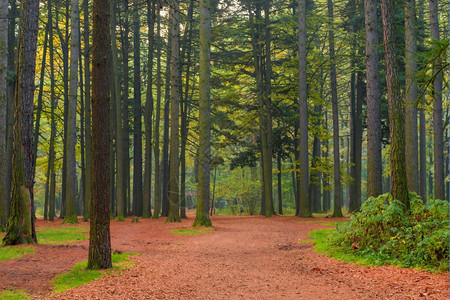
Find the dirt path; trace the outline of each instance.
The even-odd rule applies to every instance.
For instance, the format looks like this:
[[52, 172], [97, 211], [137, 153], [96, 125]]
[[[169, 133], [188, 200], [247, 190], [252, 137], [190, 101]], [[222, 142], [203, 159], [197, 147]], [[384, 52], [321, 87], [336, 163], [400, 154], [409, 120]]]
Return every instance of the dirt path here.
[[[191, 226], [194, 217], [190, 214], [189, 219], [177, 224], [165, 224], [163, 218], [159, 220], [142, 220], [138, 223], [132, 223], [130, 218], [123, 222], [112, 222], [112, 249], [126, 252], [137, 252], [143, 255], [133, 257], [136, 267], [122, 272], [121, 276], [106, 277], [84, 286], [79, 287], [53, 297], [53, 299], [449, 299], [448, 274], [430, 274], [426, 272], [392, 267], [366, 268], [337, 261], [315, 253], [311, 244], [297, 242], [307, 238], [307, 232], [324, 227], [316, 217], [313, 221], [289, 217], [275, 217], [268, 219], [259, 216], [245, 217], [217, 216], [213, 217], [214, 232], [193, 236], [177, 236], [169, 230]], [[36, 253], [14, 261], [0, 262], [0, 291], [11, 286], [28, 290], [35, 298], [50, 299], [50, 281], [55, 275], [71, 268], [74, 263], [87, 259], [87, 240], [67, 247], [39, 245]], [[37, 226], [49, 226], [49, 222], [39, 221]], [[86, 227], [86, 223], [78, 225]]]

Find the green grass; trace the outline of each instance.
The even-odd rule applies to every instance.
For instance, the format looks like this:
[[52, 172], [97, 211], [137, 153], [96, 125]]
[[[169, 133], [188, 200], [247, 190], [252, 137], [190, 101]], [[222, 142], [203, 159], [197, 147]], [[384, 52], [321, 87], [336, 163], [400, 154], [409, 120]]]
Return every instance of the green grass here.
[[191, 236], [208, 233], [212, 232], [214, 229], [210, 227], [204, 228], [206, 227], [194, 227], [192, 228], [175, 229], [170, 231], [173, 233], [174, 233], [179, 236]]
[[319, 253], [327, 255], [329, 257], [337, 259], [345, 262], [354, 263], [365, 266], [377, 266], [387, 264], [398, 265], [393, 261], [387, 261], [383, 258], [373, 253], [360, 254], [350, 253], [345, 252], [340, 248], [331, 244], [332, 236], [337, 233], [337, 229], [327, 228], [325, 229], [320, 229], [312, 231], [307, 236], [314, 241], [315, 246], [315, 250]]
[[63, 244], [77, 242], [83, 240], [88, 239], [88, 235], [85, 233], [88, 229], [77, 227], [63, 227], [59, 228], [37, 228], [37, 239], [40, 244]]
[[54, 288], [54, 294], [57, 294], [78, 286], [89, 283], [103, 276], [112, 274], [113, 272], [117, 272], [126, 267], [132, 265], [132, 263], [128, 261], [129, 257], [133, 255], [139, 255], [136, 253], [112, 253], [113, 270], [87, 270], [87, 261], [76, 264], [72, 270], [66, 273], [56, 276], [52, 281]]
[[29, 246], [3, 246], [5, 247], [0, 247], [0, 261], [2, 261], [12, 259], [17, 259], [27, 254], [29, 254], [35, 252], [35, 249], [34, 249]]
[[8, 289], [7, 290], [1, 291], [0, 294], [0, 300], [14, 300], [31, 299], [31, 295], [22, 290]]

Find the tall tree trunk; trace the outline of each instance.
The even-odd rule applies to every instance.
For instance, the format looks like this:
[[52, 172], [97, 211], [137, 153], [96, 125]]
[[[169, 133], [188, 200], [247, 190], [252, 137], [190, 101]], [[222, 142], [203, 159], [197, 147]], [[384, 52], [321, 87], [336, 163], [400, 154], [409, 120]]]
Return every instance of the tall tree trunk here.
[[148, 218], [152, 216], [151, 211], [151, 196], [152, 158], [152, 126], [153, 104], [153, 65], [154, 31], [155, 7], [155, 3], [151, 1], [147, 1], [148, 8], [147, 15], [147, 19], [149, 35], [148, 40], [148, 59], [147, 88], [144, 119], [145, 125], [145, 164], [144, 179], [143, 210], [142, 214], [143, 218]]
[[365, 18], [366, 46], [366, 56], [367, 110], [367, 197], [376, 196], [382, 194], [382, 170], [381, 147], [381, 115], [380, 104], [381, 98], [378, 66], [379, 62], [378, 48], [379, 42], [378, 36], [377, 11], [377, 0], [364, 0]]
[[121, 110], [122, 114], [123, 140], [123, 149], [124, 153], [123, 158], [123, 162], [125, 194], [125, 217], [131, 213], [131, 203], [130, 174], [130, 154], [129, 150], [130, 146], [129, 129], [129, 67], [129, 35], [128, 4], [129, 6], [128, 0], [123, 0], [124, 10], [123, 14], [124, 18], [122, 26], [123, 30], [121, 31], [122, 49], [123, 85], [122, 92], [122, 106]]
[[76, 200], [77, 191], [76, 186], [77, 177], [76, 173], [76, 156], [75, 149], [77, 142], [76, 127], [78, 76], [79, 44], [79, 13], [78, 0], [71, 0], [71, 25], [70, 60], [69, 91], [69, 102], [68, 109], [66, 150], [65, 154], [67, 162], [66, 187], [66, 204], [65, 223], [77, 223]]
[[309, 217], [312, 215], [308, 197], [309, 193], [309, 168], [308, 145], [308, 126], [307, 81], [306, 58], [307, 47], [306, 22], [306, 0], [298, 0], [298, 15], [299, 31], [298, 35], [299, 75], [299, 144], [299, 171], [298, 176], [299, 186], [298, 190], [299, 196], [299, 210], [297, 216], [302, 217]]
[[270, 20], [270, 12], [271, 0], [267, 0], [263, 1], [264, 9], [265, 43], [265, 63], [265, 81], [265, 85], [264, 89], [265, 93], [263, 98], [265, 111], [264, 110], [266, 139], [266, 152], [264, 169], [267, 175], [265, 195], [266, 209], [265, 217], [271, 216], [274, 212], [273, 196], [272, 177], [272, 165], [273, 149], [272, 126], [271, 89], [272, 68], [271, 55], [271, 43]]
[[333, 145], [334, 167], [334, 208], [333, 217], [342, 217], [341, 204], [342, 206], [341, 178], [340, 169], [340, 158], [339, 135], [339, 126], [338, 103], [336, 69], [336, 62], [335, 53], [333, 19], [334, 21], [333, 10], [333, 4], [332, 0], [327, 0], [328, 12], [328, 17], [330, 21], [329, 37], [330, 59], [330, 84], [332, 100], [333, 129]]
[[142, 193], [143, 189], [142, 166], [142, 114], [140, 68], [140, 26], [139, 5], [138, 1], [134, 1], [133, 21], [134, 43], [134, 59], [133, 57], [134, 67], [133, 77], [134, 85], [134, 98], [133, 102], [134, 122], [133, 147], [134, 151], [133, 160], [133, 214], [136, 216], [142, 216], [143, 197]]
[[200, 38], [199, 69], [199, 158], [199, 162], [197, 202], [196, 217], [193, 226], [211, 226], [211, 222], [209, 217], [210, 193], [210, 169], [211, 161], [210, 110], [210, 55], [211, 33], [210, 6], [210, 0], [200, 0]]
[[48, 21], [45, 27], [44, 41], [42, 59], [40, 74], [39, 81], [39, 86], [37, 103], [35, 115], [34, 135], [33, 142], [33, 165], [34, 167], [33, 172], [35, 175], [37, 155], [38, 144], [39, 142], [40, 124], [43, 102], [42, 97], [43, 99], [43, 90], [45, 79], [45, 70], [47, 58], [47, 50], [48, 38], [49, 28]]
[[406, 145], [405, 149], [406, 153], [405, 154], [408, 158], [406, 161], [406, 169], [408, 188], [409, 191], [419, 193], [418, 160], [418, 143], [417, 120], [417, 110], [416, 103], [418, 91], [416, 79], [417, 61], [417, 50], [416, 9], [415, 0], [407, 0], [405, 3], [405, 68], [406, 92], [405, 115], [405, 138]]
[[55, 94], [55, 77], [54, 62], [53, 29], [52, 2], [49, 0], [47, 6], [48, 4], [48, 21], [50, 30], [49, 33], [49, 47], [50, 69], [50, 91], [51, 113], [51, 131], [50, 136], [49, 159], [49, 174], [48, 174], [50, 182], [49, 187], [49, 207], [48, 216], [50, 221], [54, 221], [55, 213], [55, 200], [56, 188], [55, 159], [56, 153], [55, 149], [56, 129], [57, 131], [56, 124], [55, 111], [58, 105], [58, 100]]
[[170, 101], [170, 91], [171, 65], [172, 39], [172, 35], [168, 32], [167, 55], [166, 65], [165, 80], [165, 94], [164, 117], [163, 139], [162, 158], [162, 211], [161, 216], [167, 217], [169, 210], [169, 148], [169, 129]]
[[7, 222], [7, 207], [8, 203], [7, 186], [7, 166], [6, 162], [7, 160], [6, 155], [7, 119], [7, 101], [8, 97], [7, 90], [7, 70], [8, 30], [8, 2], [2, 1], [0, 4], [0, 228], [4, 227]]
[[[439, 62], [434, 67], [434, 76], [435, 74], [433, 90], [433, 120], [434, 142], [434, 199], [445, 199], [444, 152], [443, 132], [444, 128], [442, 118], [443, 118], [442, 109], [442, 72], [440, 72]], [[430, 18], [431, 36], [434, 40], [439, 41], [439, 22], [437, 0], [429, 0]]]
[[116, 177], [116, 181], [117, 191], [116, 196], [117, 214], [118, 220], [126, 216], [126, 202], [127, 196], [126, 192], [127, 186], [126, 182], [127, 174], [125, 167], [125, 161], [124, 130], [122, 124], [122, 103], [120, 93], [120, 87], [118, 71], [118, 56], [116, 32], [116, 18], [114, 0], [110, 3], [111, 27], [110, 25], [111, 36], [111, 44], [112, 62], [114, 93], [116, 117], [116, 170], [117, 168]]
[[[189, 103], [188, 99], [189, 95], [191, 62], [192, 36], [193, 19], [194, 1], [190, 0], [187, 19], [188, 24], [184, 34], [180, 61], [182, 62], [180, 66], [181, 72], [183, 69], [183, 65], [186, 65], [184, 96], [182, 92], [183, 88], [180, 75], [180, 87], [181, 95], [180, 99], [181, 119], [181, 137], [180, 160], [181, 173], [180, 176], [180, 192], [181, 196], [180, 207], [180, 216], [183, 220], [187, 218], [186, 213], [186, 148], [188, 133], [188, 113]], [[186, 55], [188, 60], [184, 64], [185, 58]]]
[[10, 245], [37, 242], [34, 227], [34, 205], [33, 186], [34, 182], [33, 165], [33, 136], [32, 132], [33, 120], [33, 100], [36, 58], [37, 38], [38, 29], [39, 1], [35, 0], [24, 0], [22, 3], [22, 11], [21, 26], [19, 40], [19, 50], [15, 99], [15, 114], [13, 155], [12, 188], [10, 213], [8, 221], [8, 230], [6, 235], [3, 240], [3, 244]]
[[[426, 167], [426, 125], [424, 109], [423, 107], [420, 107], [419, 112], [419, 131], [420, 135], [419, 148], [419, 163], [420, 191], [419, 193], [424, 202], [426, 201], [427, 197], [427, 189], [426, 176], [427, 172]], [[419, 0], [418, 7], [418, 24], [424, 24], [424, 0]], [[424, 26], [420, 26], [418, 32], [418, 42], [420, 49], [424, 49]], [[424, 99], [420, 99], [421, 102]]]
[[398, 75], [398, 60], [396, 55], [395, 42], [395, 33], [394, 16], [395, 8], [393, 0], [382, 0], [381, 4], [383, 27], [383, 35], [384, 39], [386, 71], [387, 91], [387, 95], [389, 107], [389, 115], [390, 135], [391, 149], [390, 162], [392, 182], [392, 192], [393, 198], [403, 202], [405, 210], [409, 210], [409, 199], [406, 176], [405, 149], [404, 120], [403, 116], [402, 99], [400, 91], [400, 85]]
[[8, 73], [13, 75], [8, 78], [7, 85], [7, 96], [8, 101], [6, 101], [7, 105], [7, 125], [6, 148], [6, 167], [7, 171], [6, 178], [6, 215], [9, 216], [9, 212], [11, 196], [12, 161], [13, 145], [13, 135], [14, 113], [15, 109], [14, 104], [15, 93], [16, 71], [15, 59], [16, 55], [15, 49], [16, 47], [16, 38], [15, 34], [16, 30], [16, 18], [18, 18], [18, 12], [17, 5], [15, 0], [9, 0], [10, 9], [8, 19], [8, 39], [7, 43], [8, 53], [7, 59]]
[[60, 41], [63, 54], [63, 74], [64, 96], [64, 118], [63, 116], [64, 124], [63, 153], [62, 181], [60, 217], [61, 219], [65, 218], [66, 209], [67, 183], [67, 154], [68, 126], [69, 94], [69, 27], [69, 18], [70, 2], [66, 0], [65, 7], [66, 8], [65, 15], [65, 32], [64, 37], [58, 26], [59, 20], [58, 14], [58, 10], [56, 10], [56, 17], [57, 21], [55, 23], [58, 33]]
[[169, 12], [170, 18], [170, 34], [172, 38], [171, 50], [171, 72], [170, 76], [171, 86], [171, 92], [170, 103], [171, 107], [170, 122], [170, 146], [169, 175], [169, 208], [167, 222], [180, 222], [179, 211], [179, 130], [179, 89], [178, 85], [179, 67], [179, 7], [178, 0], [174, 0]]
[[89, 0], [83, 0], [84, 22], [84, 68], [85, 94], [84, 98], [85, 102], [85, 117], [84, 115], [85, 125], [86, 161], [85, 178], [84, 201], [83, 220], [86, 221], [90, 216], [91, 183], [92, 181], [92, 170], [90, 166], [92, 165], [92, 142], [91, 119], [91, 99], [90, 95], [91, 90], [90, 75], [90, 47], [89, 14]]
[[156, 12], [156, 22], [157, 26], [156, 39], [157, 37], [156, 46], [157, 69], [156, 72], [156, 92], [157, 96], [156, 107], [155, 123], [154, 130], [154, 136], [155, 174], [155, 194], [154, 199], [155, 203], [154, 208], [154, 212], [152, 218], [156, 219], [159, 218], [160, 213], [161, 209], [161, 188], [160, 165], [160, 124], [161, 102], [161, 87], [162, 83], [161, 74], [161, 30], [160, 25], [161, 21], [160, 12], [160, 7], [161, 6], [157, 5]]
[[112, 267], [111, 256], [110, 225], [110, 171], [109, 173], [110, 163], [110, 131], [109, 120], [110, 100], [109, 96], [110, 92], [109, 80], [110, 72], [110, 44], [109, 11], [110, 5], [109, 0], [94, 0], [93, 9], [93, 47], [92, 92], [92, 136], [93, 140], [92, 159], [92, 187], [89, 253], [87, 269], [104, 269]]

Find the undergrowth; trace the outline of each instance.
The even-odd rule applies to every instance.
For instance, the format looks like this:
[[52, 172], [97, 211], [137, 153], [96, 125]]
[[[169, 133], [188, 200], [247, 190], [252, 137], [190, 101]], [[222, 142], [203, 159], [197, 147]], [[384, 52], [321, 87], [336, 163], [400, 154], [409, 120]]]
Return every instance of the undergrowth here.
[[18, 300], [31, 299], [31, 295], [26, 292], [23, 290], [15, 289], [11, 288], [1, 291], [0, 292], [0, 300]]
[[326, 231], [312, 232], [311, 237], [320, 244], [318, 249], [325, 244], [324, 252], [327, 246], [333, 257], [340, 253], [350, 260], [360, 261], [365, 264], [374, 265], [390, 264], [405, 267], [411, 267], [428, 270], [433, 272], [446, 271], [449, 267], [449, 202], [440, 200], [431, 200], [424, 204], [422, 200], [414, 193], [410, 193], [410, 200], [411, 210], [405, 213], [401, 201], [394, 200], [390, 194], [385, 194], [378, 197], [370, 197], [362, 206], [360, 212], [351, 217], [351, 221], [347, 224], [340, 226], [333, 232], [328, 232], [328, 239], [321, 239]]
[[113, 274], [113, 272], [120, 272], [120, 270], [132, 264], [127, 261], [131, 255], [137, 255], [136, 253], [132, 253], [114, 252], [112, 256], [113, 269], [109, 270], [90, 270], [86, 269], [87, 265], [87, 261], [76, 264], [75, 265], [72, 270], [66, 273], [56, 276], [52, 281], [54, 288], [54, 294], [58, 294], [67, 290], [93, 281], [103, 276]]
[[214, 229], [210, 227], [194, 227], [190, 228], [178, 229], [171, 230], [171, 232], [177, 234], [175, 235], [184, 236], [192, 236], [207, 233], [212, 232]]
[[17, 259], [27, 254], [29, 254], [35, 252], [35, 249], [29, 246], [0, 246], [0, 261], [2, 261], [12, 259]]
[[77, 241], [88, 239], [88, 235], [82, 232], [88, 231], [88, 229], [77, 227], [62, 227], [58, 228], [41, 228], [37, 229], [37, 233], [38, 243], [43, 244], [62, 244], [74, 242], [79, 242]]

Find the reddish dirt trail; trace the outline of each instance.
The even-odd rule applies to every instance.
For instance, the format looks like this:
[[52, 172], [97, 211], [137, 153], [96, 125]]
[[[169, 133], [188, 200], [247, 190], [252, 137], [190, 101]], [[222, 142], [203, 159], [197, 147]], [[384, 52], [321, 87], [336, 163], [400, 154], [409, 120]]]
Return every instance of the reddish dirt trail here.
[[[307, 232], [326, 227], [317, 222], [321, 218], [315, 218], [313, 224], [310, 220], [278, 216], [268, 219], [258, 216], [247, 217], [215, 216], [212, 221], [215, 228], [214, 232], [193, 236], [177, 236], [169, 231], [190, 226], [193, 221], [193, 215], [189, 214], [190, 219], [176, 224], [165, 224], [163, 218], [156, 220], [142, 220], [138, 223], [132, 223], [130, 217], [124, 222], [111, 222], [112, 249], [126, 252], [137, 252], [143, 255], [131, 257], [136, 266], [117, 275], [102, 278], [96, 281], [55, 296], [50, 296], [50, 278], [71, 268], [75, 262], [87, 260], [87, 241], [64, 247], [39, 245], [36, 253], [15, 261], [0, 262], [0, 290], [10, 286], [24, 289], [33, 294], [34, 298], [73, 299], [449, 299], [448, 274], [431, 274], [426, 272], [392, 267], [367, 268], [334, 260], [314, 252], [311, 244], [297, 242], [307, 238]], [[38, 221], [37, 226], [49, 226], [43, 221]]]

